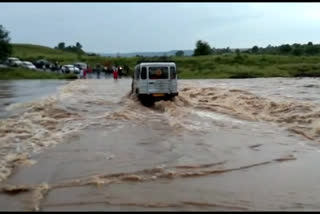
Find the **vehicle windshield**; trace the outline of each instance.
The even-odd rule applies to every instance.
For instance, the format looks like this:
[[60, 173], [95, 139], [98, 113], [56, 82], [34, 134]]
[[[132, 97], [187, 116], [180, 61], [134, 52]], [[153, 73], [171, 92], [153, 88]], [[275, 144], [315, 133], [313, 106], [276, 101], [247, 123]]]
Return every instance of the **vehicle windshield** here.
[[168, 79], [168, 67], [149, 67], [149, 79]]

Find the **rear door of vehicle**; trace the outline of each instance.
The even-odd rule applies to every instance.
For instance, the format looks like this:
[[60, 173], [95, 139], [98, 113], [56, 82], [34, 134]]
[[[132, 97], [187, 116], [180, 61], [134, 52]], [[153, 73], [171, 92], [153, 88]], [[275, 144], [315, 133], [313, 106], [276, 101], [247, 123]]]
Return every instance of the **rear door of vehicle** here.
[[162, 96], [163, 94], [170, 93], [170, 88], [169, 71], [169, 67], [167, 66], [149, 66], [148, 69], [148, 92], [157, 96], [157, 95]]

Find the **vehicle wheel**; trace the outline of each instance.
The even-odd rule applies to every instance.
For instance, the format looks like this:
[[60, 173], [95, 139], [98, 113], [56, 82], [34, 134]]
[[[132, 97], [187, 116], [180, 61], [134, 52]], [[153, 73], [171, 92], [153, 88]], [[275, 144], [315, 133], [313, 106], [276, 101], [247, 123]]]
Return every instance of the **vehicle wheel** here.
[[144, 95], [138, 95], [138, 99], [140, 100], [141, 104], [142, 104], [147, 107], [152, 107], [154, 105], [155, 101], [152, 97]]
[[164, 100], [167, 101], [172, 101], [174, 97], [174, 96], [170, 94], [171, 95], [167, 95]]

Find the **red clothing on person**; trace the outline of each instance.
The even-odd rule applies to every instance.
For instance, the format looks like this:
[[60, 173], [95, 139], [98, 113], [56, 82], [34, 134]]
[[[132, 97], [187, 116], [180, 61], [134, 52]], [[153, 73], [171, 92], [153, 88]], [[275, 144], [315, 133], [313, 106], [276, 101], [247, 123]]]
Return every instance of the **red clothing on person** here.
[[115, 70], [114, 69], [113, 74], [114, 79], [118, 79], [118, 72], [119, 71]]
[[88, 69], [84, 69], [83, 72], [83, 77], [86, 78], [87, 70]]

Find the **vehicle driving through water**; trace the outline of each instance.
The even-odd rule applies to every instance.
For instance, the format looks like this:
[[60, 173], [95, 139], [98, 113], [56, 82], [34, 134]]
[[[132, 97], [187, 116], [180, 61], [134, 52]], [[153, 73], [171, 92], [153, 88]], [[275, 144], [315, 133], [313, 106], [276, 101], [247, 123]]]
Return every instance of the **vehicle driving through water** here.
[[132, 83], [131, 93], [136, 95], [141, 102], [146, 105], [151, 106], [157, 101], [164, 100], [171, 100], [178, 95], [178, 88], [177, 81], [176, 66], [175, 62], [139, 62], [135, 67]]

